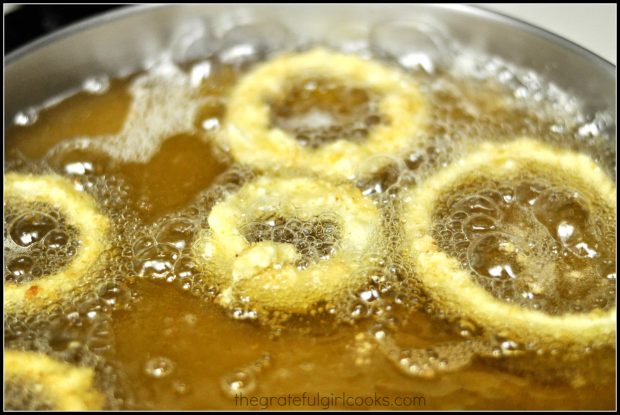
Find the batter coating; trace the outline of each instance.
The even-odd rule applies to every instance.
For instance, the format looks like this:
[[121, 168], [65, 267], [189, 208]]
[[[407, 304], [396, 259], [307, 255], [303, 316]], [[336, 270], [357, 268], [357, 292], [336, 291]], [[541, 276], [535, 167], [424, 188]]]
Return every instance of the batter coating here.
[[[381, 214], [371, 201], [363, 197], [358, 189], [347, 183], [336, 185], [324, 180], [305, 177], [281, 178], [262, 176], [246, 184], [236, 193], [213, 207], [208, 219], [209, 228], [200, 232], [193, 247], [196, 260], [207, 273], [211, 274], [221, 289], [217, 300], [220, 304], [231, 307], [237, 305], [239, 297], [247, 297], [252, 305], [266, 309], [294, 313], [305, 313], [319, 301], [335, 301], [340, 296], [357, 287], [365, 281], [364, 267], [370, 265], [370, 255], [381, 247], [382, 229]], [[308, 228], [307, 239], [311, 240], [312, 227], [320, 227], [325, 235], [331, 235], [336, 244], [322, 252], [314, 251], [314, 257], [304, 264], [304, 250], [293, 241], [256, 240], [247, 235], [248, 224], [258, 221], [275, 222], [277, 217], [297, 221]]]
[[468, 317], [497, 334], [526, 341], [560, 342], [572, 344], [595, 345], [612, 344], [615, 336], [616, 316], [616, 307], [607, 311], [596, 309], [590, 312], [553, 315], [538, 310], [528, 309], [498, 299], [473, 280], [470, 271], [464, 270], [459, 261], [441, 250], [432, 234], [434, 224], [432, 215], [439, 200], [453, 189], [477, 177], [486, 177], [498, 180], [515, 178], [519, 173], [533, 170], [561, 179], [564, 187], [597, 197], [597, 202], [603, 203], [616, 214], [616, 187], [602, 170], [586, 155], [554, 148], [530, 139], [520, 139], [506, 144], [484, 143], [475, 151], [447, 167], [403, 195], [405, 226], [405, 254], [413, 261], [418, 277], [424, 285], [428, 294], [448, 311], [455, 315]]
[[72, 261], [57, 273], [40, 277], [35, 280], [22, 283], [4, 282], [4, 308], [6, 312], [33, 312], [67, 296], [92, 275], [92, 268], [107, 247], [107, 236], [110, 225], [108, 218], [99, 212], [95, 200], [84, 192], [77, 191], [67, 179], [53, 175], [34, 175], [7, 173], [4, 179], [4, 191], [5, 203], [35, 202], [47, 204], [59, 210], [66, 219], [67, 224], [77, 229], [79, 235], [80, 245]]
[[94, 372], [91, 368], [81, 367], [76, 367], [64, 362], [57, 361], [41, 353], [8, 350], [4, 351], [4, 380], [21, 381], [30, 383], [42, 388], [42, 393], [46, 399], [53, 403], [53, 410], [94, 410], [101, 409], [104, 402], [104, 396], [96, 390], [93, 385]]
[[[405, 74], [377, 62], [365, 60], [355, 56], [332, 52], [321, 49], [314, 49], [308, 52], [284, 55], [263, 64], [245, 76], [233, 90], [227, 108], [225, 125], [218, 139], [221, 145], [230, 152], [236, 160], [263, 170], [272, 170], [276, 168], [293, 168], [350, 179], [380, 169], [375, 163], [364, 163], [369, 157], [382, 154], [389, 155], [399, 154], [415, 145], [420, 139], [419, 135], [425, 115], [424, 101], [414, 81]], [[380, 98], [377, 110], [387, 121], [371, 127], [364, 141], [356, 143], [345, 136], [316, 148], [310, 148], [303, 145], [290, 133], [271, 125], [269, 102], [282, 97], [290, 84], [308, 77], [328, 78], [344, 84], [376, 93]]]

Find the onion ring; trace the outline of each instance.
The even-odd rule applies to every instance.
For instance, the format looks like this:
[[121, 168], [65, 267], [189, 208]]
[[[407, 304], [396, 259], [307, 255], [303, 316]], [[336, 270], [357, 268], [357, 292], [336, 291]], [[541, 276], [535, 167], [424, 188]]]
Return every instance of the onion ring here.
[[4, 307], [7, 312], [20, 311], [32, 312], [55, 302], [69, 294], [88, 277], [92, 275], [92, 268], [108, 245], [107, 236], [110, 225], [108, 218], [99, 212], [95, 200], [87, 194], [77, 191], [67, 179], [54, 175], [32, 175], [9, 173], [4, 178], [4, 193], [5, 201], [31, 202], [48, 204], [57, 209], [64, 215], [68, 224], [76, 228], [79, 234], [80, 245], [75, 256], [69, 264], [55, 274], [43, 276], [33, 281], [22, 283], [4, 282]]
[[[351, 179], [377, 171], [381, 166], [364, 161], [377, 154], [394, 155], [403, 152], [416, 143], [425, 117], [424, 101], [415, 82], [404, 73], [380, 63], [366, 60], [355, 56], [332, 52], [321, 49], [315, 49], [304, 53], [283, 55], [258, 67], [243, 78], [233, 90], [228, 104], [224, 128], [217, 138], [220, 144], [237, 160], [263, 170], [272, 170], [276, 168], [294, 168], [319, 174]], [[279, 128], [270, 126], [270, 100], [282, 97], [289, 83], [310, 76], [329, 78], [344, 84], [372, 91], [379, 95], [378, 110], [388, 122], [372, 127], [362, 143], [351, 142], [346, 136], [315, 149], [303, 146], [293, 135]]]
[[91, 368], [83, 367], [76, 367], [64, 362], [57, 361], [41, 353], [7, 350], [4, 354], [4, 379], [29, 382], [43, 388], [42, 394], [53, 403], [53, 410], [94, 410], [101, 409], [104, 403], [104, 396], [93, 387], [94, 372]]
[[[221, 289], [216, 301], [230, 308], [240, 303], [236, 299], [246, 296], [253, 305], [266, 309], [294, 313], [307, 313], [315, 303], [322, 301], [329, 302], [365, 281], [363, 270], [372, 260], [372, 255], [383, 245], [379, 239], [383, 238], [381, 213], [369, 199], [364, 198], [360, 191], [348, 183], [337, 185], [324, 180], [305, 177], [279, 178], [262, 176], [246, 184], [213, 208], [208, 219], [209, 228], [199, 232], [193, 247], [193, 251], [197, 261], [207, 273], [213, 274]], [[334, 246], [323, 252], [314, 251], [314, 258], [305, 267], [299, 265], [304, 256], [301, 247], [293, 241], [281, 241], [253, 239], [247, 236], [247, 224], [261, 220], [271, 223], [278, 217], [295, 221], [308, 229], [308, 236], [313, 226], [321, 227], [323, 234], [337, 240]], [[286, 232], [288, 224], [279, 228]]]
[[431, 297], [448, 312], [455, 315], [469, 318], [500, 335], [516, 339], [586, 345], [604, 345], [614, 343], [616, 320], [616, 307], [608, 311], [596, 309], [589, 312], [554, 315], [538, 310], [528, 309], [500, 300], [474, 281], [469, 271], [463, 269], [458, 260], [440, 249], [432, 234], [433, 225], [433, 212], [439, 199], [458, 186], [464, 185], [473, 178], [510, 179], [521, 173], [533, 170], [541, 172], [551, 178], [559, 177], [563, 186], [594, 196], [612, 210], [616, 212], [616, 188], [606, 174], [588, 156], [570, 151], [552, 148], [542, 143], [529, 139], [520, 139], [506, 144], [483, 143], [479, 149], [450, 165], [403, 194], [403, 216], [406, 220], [405, 229], [405, 255], [412, 261], [418, 277]]

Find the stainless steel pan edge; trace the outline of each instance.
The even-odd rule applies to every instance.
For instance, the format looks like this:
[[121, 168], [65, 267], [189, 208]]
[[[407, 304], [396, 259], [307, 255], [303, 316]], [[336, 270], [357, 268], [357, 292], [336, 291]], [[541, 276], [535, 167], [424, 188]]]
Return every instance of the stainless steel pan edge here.
[[205, 48], [217, 44], [218, 38], [225, 30], [237, 24], [253, 21], [279, 21], [297, 38], [303, 41], [321, 40], [333, 35], [333, 28], [356, 25], [369, 28], [376, 24], [387, 21], [425, 20], [442, 27], [465, 48], [482, 51], [536, 71], [555, 84], [582, 99], [589, 111], [607, 110], [615, 114], [616, 85], [615, 66], [592, 53], [558, 36], [520, 21], [476, 7], [463, 5], [343, 4], [234, 4], [207, 4], [203, 5], [166, 5], [133, 7], [119, 10], [78, 23], [23, 47], [5, 58], [5, 124], [11, 121], [16, 112], [74, 88], [90, 75], [105, 74], [112, 76], [134, 72], [164, 53], [173, 50], [179, 39], [196, 29], [206, 29], [209, 34], [203, 44]]

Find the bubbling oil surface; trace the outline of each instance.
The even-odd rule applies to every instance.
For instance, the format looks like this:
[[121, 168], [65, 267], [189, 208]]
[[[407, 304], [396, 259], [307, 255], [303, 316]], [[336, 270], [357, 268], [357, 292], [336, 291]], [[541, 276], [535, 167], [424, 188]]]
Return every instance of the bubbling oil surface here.
[[615, 245], [614, 212], [590, 202], [578, 192], [529, 174], [515, 181], [499, 182], [481, 180], [452, 191], [436, 213], [437, 223], [434, 233], [441, 247], [459, 259], [464, 267], [473, 271], [477, 281], [498, 298], [529, 308], [542, 310], [550, 314], [559, 315], [570, 312], [586, 312], [596, 309], [608, 310], [615, 305]]
[[251, 222], [244, 227], [244, 237], [251, 243], [261, 242], [266, 240], [293, 245], [302, 256], [297, 265], [298, 269], [304, 269], [311, 263], [323, 259], [327, 259], [337, 249], [336, 245], [339, 238], [339, 232], [337, 224], [327, 219], [313, 218], [313, 220], [303, 220], [294, 218], [286, 219], [274, 215]]
[[45, 396], [35, 385], [30, 384], [27, 380], [20, 379], [16, 380], [9, 380], [5, 382], [5, 394], [7, 401], [4, 405], [8, 408], [17, 408], [25, 410], [29, 410], [38, 411], [36, 410], [46, 411], [53, 410], [53, 404], [50, 399]]
[[[193, 261], [191, 247], [197, 231], [206, 226], [211, 207], [260, 173], [235, 164], [225, 149], [216, 148], [211, 140], [225, 121], [227, 94], [238, 78], [282, 43], [278, 30], [261, 37], [263, 27], [249, 25], [220, 53], [180, 67], [166, 62], [126, 79], [87, 82], [83, 91], [6, 130], [6, 171], [61, 174], [92, 195], [114, 223], [113, 248], [98, 283], [67, 301], [33, 315], [5, 315], [5, 347], [41, 351], [67, 362], [95, 367], [97, 387], [105, 394], [108, 409], [245, 409], [234, 396], [321, 396], [388, 397], [390, 405], [366, 401], [350, 406], [332, 401], [331, 408], [418, 408], [420, 404], [403, 405], [397, 398], [423, 396], [425, 409], [608, 409], [614, 407], [615, 348], [575, 350], [557, 344], [533, 345], [489, 334], [466, 319], [449, 319], [422, 293], [413, 268], [399, 255], [401, 241], [398, 193], [448, 164], [478, 140], [503, 140], [525, 135], [590, 154], [610, 176], [615, 170], [615, 150], [608, 132], [614, 126], [608, 113], [583, 113], [577, 100], [533, 73], [489, 56], [452, 53], [452, 49], [429, 51], [428, 59], [439, 57], [433, 66], [392, 47], [385, 54], [371, 48], [364, 52], [413, 73], [428, 103], [430, 118], [424, 145], [399, 156], [384, 155], [390, 162], [373, 176], [360, 178], [354, 183], [381, 208], [386, 231], [384, 254], [372, 261], [367, 284], [352, 291], [341, 305], [319, 304], [308, 316], [278, 316], [247, 307], [224, 309], [213, 302], [217, 291]], [[535, 177], [510, 183], [482, 182], [455, 191], [438, 211], [436, 233], [445, 248], [473, 270], [480, 283], [505, 300], [555, 313], [613, 307], [615, 299], [615, 216], [575, 196], [558, 184]], [[320, 79], [301, 79], [283, 100], [272, 104], [272, 124], [291, 131], [304, 145], [319, 147], [347, 129], [362, 143], [368, 129], [384, 121], [373, 106], [376, 99], [370, 92]], [[5, 200], [5, 280], [19, 282], [37, 276], [21, 270], [35, 262], [43, 275], [71, 258], [44, 249], [18, 257], [7, 244], [43, 244], [62, 227], [62, 212], [52, 212], [48, 206], [15, 206]], [[249, 239], [291, 243], [306, 250], [311, 261], [325, 260], [338, 245], [339, 232], [328, 220], [304, 221], [275, 217], [258, 217], [243, 226]], [[35, 401], [8, 384], [9, 406], [39, 408]], [[550, 281], [536, 281], [532, 266], [546, 267], [551, 256], [557, 265]], [[518, 256], [519, 242], [531, 236], [518, 233], [519, 227], [541, 236], [523, 257]], [[68, 229], [56, 252], [69, 252], [76, 237]], [[289, 404], [270, 407], [317, 409], [319, 403]], [[488, 281], [511, 278], [518, 273], [517, 284], [495, 286]], [[383, 38], [370, 41], [374, 48], [384, 46]], [[586, 276], [576, 283], [569, 281], [574, 273]], [[535, 203], [522, 203], [531, 193], [536, 195]], [[531, 300], [520, 294], [537, 291]]]
[[64, 217], [60, 212], [42, 204], [31, 203], [27, 206], [12, 199], [5, 210], [4, 227], [8, 233], [5, 242], [4, 259], [7, 263], [4, 270], [4, 278], [6, 282], [22, 283], [34, 280], [42, 276], [52, 274], [64, 268], [72, 259], [80, 244], [76, 236], [77, 230], [64, 223]]
[[315, 148], [337, 140], [343, 136], [354, 142], [363, 142], [370, 128], [381, 123], [382, 119], [377, 107], [377, 99], [371, 91], [366, 91], [360, 88], [347, 87], [337, 82], [326, 79], [307, 79], [295, 82], [283, 99], [272, 103], [272, 125], [293, 133], [295, 137], [302, 145]]

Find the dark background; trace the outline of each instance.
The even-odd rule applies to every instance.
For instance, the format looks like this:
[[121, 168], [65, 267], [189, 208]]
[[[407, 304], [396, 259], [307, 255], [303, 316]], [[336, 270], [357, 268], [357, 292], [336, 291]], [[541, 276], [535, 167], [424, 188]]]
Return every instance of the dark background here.
[[5, 32], [5, 55], [22, 46], [42, 36], [60, 29], [70, 24], [104, 12], [122, 7], [129, 7], [125, 5], [24, 5], [4, 16]]

